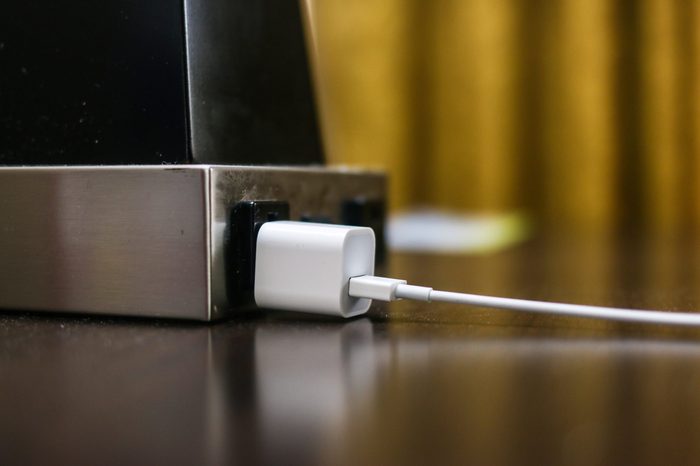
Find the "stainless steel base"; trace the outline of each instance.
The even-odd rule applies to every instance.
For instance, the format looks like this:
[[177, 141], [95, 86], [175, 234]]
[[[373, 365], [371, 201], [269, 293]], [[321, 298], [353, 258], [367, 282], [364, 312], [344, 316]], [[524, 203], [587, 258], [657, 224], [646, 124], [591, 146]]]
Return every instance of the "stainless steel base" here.
[[339, 221], [340, 204], [345, 200], [360, 197], [383, 200], [385, 195], [385, 179], [382, 174], [318, 168], [286, 168], [193, 165], [169, 166], [57, 167], [0, 167], [0, 308], [10, 310], [32, 310], [139, 316], [154, 316], [208, 321], [235, 313], [227, 298], [224, 259], [224, 236], [230, 207], [242, 200], [280, 200], [289, 202], [292, 219], [304, 214]]

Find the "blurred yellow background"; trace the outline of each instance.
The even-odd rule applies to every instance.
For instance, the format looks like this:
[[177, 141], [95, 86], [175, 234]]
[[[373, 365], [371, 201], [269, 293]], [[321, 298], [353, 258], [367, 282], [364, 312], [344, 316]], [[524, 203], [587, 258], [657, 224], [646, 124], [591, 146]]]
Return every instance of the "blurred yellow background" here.
[[671, 236], [700, 229], [700, 184], [696, 182], [700, 161], [700, 1], [684, 0], [305, 0], [310, 13], [316, 75], [324, 137], [329, 163], [388, 169], [391, 179], [391, 208], [395, 212], [422, 205], [480, 213], [523, 212], [531, 216], [538, 227], [593, 232], [642, 231]]

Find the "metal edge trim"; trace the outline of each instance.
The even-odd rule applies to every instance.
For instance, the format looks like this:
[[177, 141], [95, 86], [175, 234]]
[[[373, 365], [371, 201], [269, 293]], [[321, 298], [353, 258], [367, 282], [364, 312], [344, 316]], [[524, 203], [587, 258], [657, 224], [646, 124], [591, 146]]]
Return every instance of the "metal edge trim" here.
[[212, 321], [212, 260], [213, 229], [211, 223], [213, 217], [212, 208], [212, 200], [213, 194], [211, 182], [211, 168], [207, 166], [207, 169], [203, 170], [204, 204], [206, 251], [205, 250], [206, 260], [206, 321]]

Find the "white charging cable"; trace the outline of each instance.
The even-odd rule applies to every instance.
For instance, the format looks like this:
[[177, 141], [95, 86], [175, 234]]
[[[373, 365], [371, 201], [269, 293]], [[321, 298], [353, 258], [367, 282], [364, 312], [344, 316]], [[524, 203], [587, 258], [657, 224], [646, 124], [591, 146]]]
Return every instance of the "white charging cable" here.
[[255, 300], [260, 307], [350, 317], [365, 313], [369, 308], [372, 300], [391, 301], [406, 299], [429, 302], [434, 301], [527, 312], [640, 323], [700, 327], [700, 313], [628, 309], [525, 300], [440, 291], [427, 287], [410, 285], [404, 280], [374, 276], [374, 260], [375, 238], [371, 228], [286, 221], [266, 222], [260, 229], [257, 242], [255, 282]]
[[441, 291], [426, 287], [409, 285], [405, 281], [372, 276], [363, 276], [350, 279], [349, 294], [354, 297], [362, 298], [366, 297], [387, 301], [392, 301], [400, 299], [408, 299], [429, 302], [434, 301], [527, 312], [621, 321], [642, 323], [687, 326], [700, 326], [700, 314], [687, 312], [673, 312], [616, 308], [507, 298], [470, 294]]

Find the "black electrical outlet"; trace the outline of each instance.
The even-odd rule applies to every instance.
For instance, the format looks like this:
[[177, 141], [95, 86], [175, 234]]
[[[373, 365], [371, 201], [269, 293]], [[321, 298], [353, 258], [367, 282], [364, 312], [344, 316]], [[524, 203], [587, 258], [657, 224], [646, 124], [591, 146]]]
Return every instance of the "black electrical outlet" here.
[[341, 222], [346, 225], [370, 227], [374, 230], [376, 239], [375, 259], [377, 265], [381, 265], [385, 262], [386, 254], [385, 232], [384, 228], [385, 220], [385, 205], [383, 201], [379, 200], [373, 200], [360, 197], [352, 199], [343, 202], [341, 208]]
[[280, 201], [244, 201], [236, 204], [231, 210], [227, 232], [226, 254], [226, 279], [228, 300], [235, 307], [248, 307], [254, 305], [254, 286], [256, 242], [258, 232], [261, 226], [268, 221], [283, 220], [289, 220], [289, 203]]

